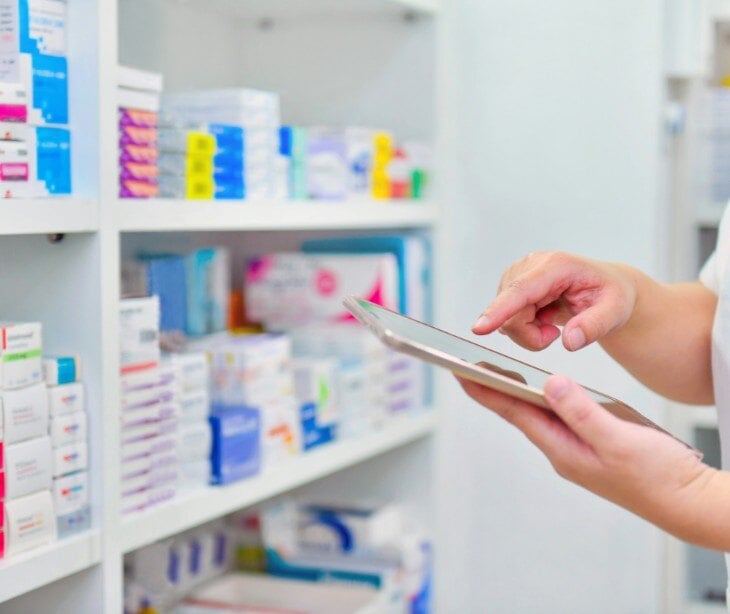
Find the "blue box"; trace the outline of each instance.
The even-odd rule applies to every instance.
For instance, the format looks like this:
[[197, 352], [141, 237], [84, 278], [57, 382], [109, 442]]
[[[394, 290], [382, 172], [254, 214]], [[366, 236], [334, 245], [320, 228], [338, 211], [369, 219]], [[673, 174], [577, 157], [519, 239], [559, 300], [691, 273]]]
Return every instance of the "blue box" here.
[[245, 190], [243, 182], [235, 183], [220, 183], [216, 182], [214, 196], [215, 199], [235, 199], [240, 200], [245, 198]]
[[37, 179], [45, 182], [47, 190], [52, 194], [70, 194], [72, 189], [71, 176], [71, 146], [69, 130], [63, 128], [40, 127], [36, 128], [37, 167]]
[[319, 425], [317, 421], [317, 404], [309, 402], [300, 406], [300, 418], [302, 429], [302, 433], [303, 449], [306, 451], [316, 447], [333, 441], [336, 437], [337, 424], [323, 425]]
[[212, 414], [209, 418], [212, 434], [211, 467], [211, 483], [215, 485], [224, 485], [257, 474], [261, 467], [261, 418], [259, 409], [240, 406], [213, 405]]
[[53, 124], [68, 124], [69, 119], [68, 112], [68, 76], [67, 61], [66, 57], [39, 54], [35, 54], [31, 56], [31, 66], [32, 108], [38, 111], [44, 123]]
[[187, 296], [185, 258], [178, 256], [151, 258], [147, 264], [147, 271], [148, 295], [158, 295], [160, 302], [160, 330], [165, 332], [172, 331], [185, 331], [187, 319]]

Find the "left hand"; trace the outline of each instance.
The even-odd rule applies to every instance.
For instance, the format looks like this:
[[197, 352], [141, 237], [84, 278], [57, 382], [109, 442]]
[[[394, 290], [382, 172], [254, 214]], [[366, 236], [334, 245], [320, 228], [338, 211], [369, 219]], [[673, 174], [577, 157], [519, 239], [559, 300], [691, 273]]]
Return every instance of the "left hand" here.
[[559, 475], [639, 515], [686, 541], [695, 541], [702, 512], [702, 500], [716, 471], [700, 461], [691, 450], [669, 436], [651, 428], [621, 420], [596, 403], [579, 385], [562, 376], [552, 376], [545, 385], [545, 395], [553, 411], [546, 410], [472, 382], [458, 378], [468, 395], [520, 429], [547, 457]]

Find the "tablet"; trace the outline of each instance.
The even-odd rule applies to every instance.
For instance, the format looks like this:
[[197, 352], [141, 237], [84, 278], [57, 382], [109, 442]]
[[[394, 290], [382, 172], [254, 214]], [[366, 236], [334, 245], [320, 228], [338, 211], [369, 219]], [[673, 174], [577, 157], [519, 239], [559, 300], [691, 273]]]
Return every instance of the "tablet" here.
[[[350, 296], [344, 299], [344, 306], [386, 345], [399, 352], [408, 354], [438, 366], [443, 367], [464, 378], [541, 407], [550, 409], [543, 392], [544, 384], [552, 373], [403, 315], [362, 299]], [[583, 387], [597, 402], [619, 418], [658, 430], [672, 436], [656, 424], [623, 402], [602, 393]], [[697, 452], [693, 447], [681, 441], [686, 446]]]

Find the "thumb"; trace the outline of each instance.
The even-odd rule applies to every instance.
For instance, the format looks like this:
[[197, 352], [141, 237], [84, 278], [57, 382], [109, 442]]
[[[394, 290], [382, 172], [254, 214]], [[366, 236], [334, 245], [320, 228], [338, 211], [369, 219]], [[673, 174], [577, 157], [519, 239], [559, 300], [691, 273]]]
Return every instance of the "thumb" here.
[[576, 351], [591, 343], [597, 341], [617, 328], [623, 322], [624, 306], [617, 300], [604, 300], [591, 306], [569, 320], [566, 324], [563, 331], [563, 345], [570, 351]]
[[616, 418], [591, 398], [587, 391], [574, 382], [562, 376], [552, 376], [546, 383], [544, 389], [546, 399], [551, 408], [564, 423], [581, 439], [587, 443], [605, 439], [614, 432]]

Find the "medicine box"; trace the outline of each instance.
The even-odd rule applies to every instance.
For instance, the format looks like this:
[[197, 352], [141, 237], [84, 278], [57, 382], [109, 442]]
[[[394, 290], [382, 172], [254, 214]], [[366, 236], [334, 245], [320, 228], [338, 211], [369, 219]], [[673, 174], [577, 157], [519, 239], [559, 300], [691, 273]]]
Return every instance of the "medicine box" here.
[[122, 373], [124, 374], [141, 370], [145, 368], [158, 365], [160, 360], [159, 337], [159, 329], [160, 309], [158, 297], [152, 297], [124, 299], [120, 301], [120, 361]]
[[50, 422], [50, 433], [53, 447], [56, 448], [87, 440], [87, 417], [85, 412], [78, 412], [74, 413], [53, 418]]
[[256, 409], [241, 407], [220, 411], [209, 418], [212, 435], [211, 468], [211, 483], [218, 485], [227, 484], [258, 473], [261, 467], [261, 419], [260, 412]]
[[315, 255], [296, 253], [274, 253], [249, 261], [245, 278], [245, 286], [248, 314], [251, 320], [264, 323], [268, 328], [285, 329], [321, 321], [336, 322], [352, 318], [342, 304], [342, 297], [349, 295], [359, 296], [388, 308], [397, 310], [399, 302], [398, 270], [396, 258], [392, 254], [372, 255]]
[[381, 597], [375, 589], [366, 586], [308, 582], [294, 579], [275, 577], [263, 574], [250, 574], [234, 573], [220, 577], [193, 590], [192, 594], [182, 601], [175, 610], [181, 614], [200, 614], [203, 603], [215, 604], [215, 608], [231, 612], [268, 612], [273, 614], [297, 611], [321, 614], [340, 614], [344, 612], [352, 614], [369, 614], [393, 612], [381, 602]]
[[56, 478], [76, 472], [84, 470], [88, 468], [88, 447], [86, 442], [78, 442], [53, 449], [53, 477]]
[[51, 418], [57, 417], [85, 410], [85, 396], [83, 384], [79, 382], [75, 383], [61, 385], [48, 388], [49, 413]]
[[48, 386], [56, 386], [78, 382], [81, 377], [81, 361], [79, 356], [58, 356], [56, 357], [44, 357], [43, 362], [43, 368], [44, 380]]
[[5, 493], [6, 499], [14, 499], [40, 490], [49, 489], [51, 485], [52, 471], [52, 457], [51, 440], [47, 435], [38, 438], [4, 446], [5, 458], [4, 463]]
[[6, 554], [11, 556], [30, 549], [56, 541], [56, 521], [52, 497], [49, 489], [5, 502], [6, 530], [5, 534], [6, 542]]
[[70, 475], [53, 479], [53, 493], [56, 516], [62, 516], [86, 507], [89, 503], [88, 484], [88, 473], [84, 471]]
[[0, 417], [4, 434], [4, 444], [13, 444], [27, 439], [36, 438], [47, 434], [49, 413], [47, 392], [44, 383], [39, 383], [28, 387], [11, 390], [0, 391]]
[[42, 382], [41, 350], [42, 346], [41, 323], [0, 323], [0, 388], [9, 389], [18, 388]]

